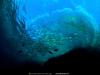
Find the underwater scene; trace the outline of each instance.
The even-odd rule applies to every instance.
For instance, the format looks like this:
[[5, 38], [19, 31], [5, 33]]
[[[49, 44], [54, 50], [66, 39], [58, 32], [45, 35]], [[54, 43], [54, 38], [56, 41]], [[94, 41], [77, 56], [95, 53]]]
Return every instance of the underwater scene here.
[[[0, 0], [0, 69], [11, 69], [18, 71], [18, 70], [22, 71], [23, 67], [25, 69], [24, 72], [41, 72], [56, 71], [63, 72], [61, 71], [69, 72], [70, 74], [69, 70], [72, 70], [70, 66], [81, 66], [82, 69], [84, 63], [85, 64], [91, 64], [90, 66], [94, 64], [100, 64], [99, 60], [100, 60], [100, 9], [100, 0]], [[63, 66], [68, 67], [68, 69], [64, 70], [59, 67], [65, 67]], [[72, 68], [75, 69], [74, 67]]]

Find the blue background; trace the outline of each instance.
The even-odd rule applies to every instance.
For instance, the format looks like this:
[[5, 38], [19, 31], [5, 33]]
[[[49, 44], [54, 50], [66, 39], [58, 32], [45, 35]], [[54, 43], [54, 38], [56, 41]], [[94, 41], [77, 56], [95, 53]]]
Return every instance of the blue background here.
[[[63, 8], [67, 8], [68, 6], [69, 8], [75, 8], [76, 6], [80, 5], [84, 8], [99, 22], [100, 21], [100, 15], [99, 15], [100, 11], [99, 8], [100, 8], [100, 0], [24, 0], [22, 1], [23, 2], [23, 4], [20, 5], [22, 7], [20, 8], [20, 12], [22, 12], [24, 16], [24, 13], [27, 13], [27, 15], [26, 18], [33, 18], [33, 17], [36, 17], [37, 15], [39, 15], [39, 14], [43, 14], [43, 13], [49, 13], [57, 9], [63, 9]], [[22, 10], [24, 10], [24, 13], [23, 12]], [[24, 1], [24, 2], [23, 2]]]

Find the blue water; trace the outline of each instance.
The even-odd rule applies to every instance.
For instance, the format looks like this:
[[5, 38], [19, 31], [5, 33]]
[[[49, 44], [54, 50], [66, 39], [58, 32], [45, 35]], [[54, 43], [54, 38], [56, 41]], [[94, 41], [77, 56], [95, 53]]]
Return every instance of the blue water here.
[[[26, 15], [27, 14], [26, 18], [30, 18], [28, 17], [32, 18], [37, 16], [36, 15], [42, 14], [45, 13], [49, 13], [55, 10], [65, 8], [74, 8], [79, 5], [80, 5], [88, 11], [98, 22], [100, 21], [99, 16], [100, 18], [99, 12], [100, 14], [100, 9], [99, 11], [100, 5], [100, 0], [21, 0], [22, 2], [21, 4], [20, 2], [21, 9], [20, 7], [20, 12], [23, 12], [21, 14]], [[26, 13], [26, 14], [23, 13], [27, 12]], [[25, 12], [22, 11], [24, 10]]]
[[[82, 46], [82, 45], [86, 46], [91, 44], [92, 43], [90, 42], [95, 43], [95, 35], [94, 35], [97, 28], [97, 24], [99, 24], [100, 18], [99, 11], [100, 13], [99, 7], [100, 9], [100, 1], [98, 0], [14, 0], [16, 5], [17, 5], [18, 9], [16, 9], [17, 13], [16, 14], [16, 19], [20, 26], [20, 21], [24, 22], [26, 33], [31, 39], [37, 42], [41, 41], [43, 45], [44, 43], [52, 53], [54, 49], [54, 48], [58, 48], [59, 51], [53, 54], [48, 53], [48, 50], [44, 49], [36, 49], [35, 48], [34, 43], [33, 46], [27, 49], [29, 53], [30, 52], [33, 50], [35, 52], [32, 54], [31, 52], [30, 54], [35, 55], [36, 53], [36, 57], [32, 58], [36, 60], [36, 61], [40, 61], [43, 62], [48, 60], [49, 58], [62, 55], [67, 52], [71, 50], [73, 47], [78, 46]], [[74, 17], [72, 17], [76, 15], [79, 15], [83, 20], [81, 22], [85, 24], [78, 23], [77, 19]], [[84, 31], [82, 33], [80, 28], [79, 32], [77, 29], [81, 27], [77, 25], [82, 25], [83, 29], [85, 25], [86, 27], [85, 29], [88, 31]], [[75, 25], [71, 24], [74, 26], [71, 27], [67, 24], [65, 24], [69, 21], [71, 23], [71, 19], [74, 23], [75, 21]], [[69, 37], [76, 32], [77, 32], [79, 36], [77, 40], [75, 37]], [[40, 53], [41, 55], [37, 54], [39, 53], [38, 50], [42, 51]], [[73, 27], [75, 26], [76, 29], [74, 31]], [[42, 54], [42, 53], [46, 56], [41, 56]], [[69, 40], [66, 39], [67, 36]], [[27, 43], [27, 45], [25, 48], [29, 45]], [[59, 20], [57, 19], [60, 18]], [[69, 15], [69, 19], [68, 17]], [[91, 28], [93, 27], [93, 29]], [[91, 30], [92, 29], [92, 32]], [[60, 44], [62, 45], [59, 45]]]
[[[15, 50], [10, 51], [15, 57], [16, 58], [20, 61], [20, 59], [23, 60], [33, 60], [42, 63], [46, 62], [49, 59], [55, 57], [60, 56], [72, 50], [77, 47], [84, 47], [97, 45], [96, 43], [97, 42], [100, 44], [97, 38], [99, 38], [100, 35], [100, 33], [98, 37], [97, 33], [99, 31], [100, 32], [98, 25], [99, 25], [100, 18], [99, 11], [100, 13], [99, 7], [100, 9], [100, 1], [98, 0], [10, 0], [14, 2], [10, 3], [6, 2], [6, 0], [5, 1], [5, 7], [7, 8], [3, 8], [3, 14], [6, 19], [4, 19], [4, 23], [3, 28], [5, 37], [10, 41], [11, 45], [14, 49]], [[12, 9], [11, 11], [12, 7], [6, 7], [7, 4], [11, 4], [8, 6], [14, 5], [13, 10]], [[22, 52], [22, 54], [20, 57], [20, 52]], [[95, 30], [99, 29], [98, 31], [97, 31]], [[54, 51], [57, 50], [59, 51]], [[13, 38], [13, 42], [12, 40]], [[17, 54], [18, 52], [18, 56]]]

